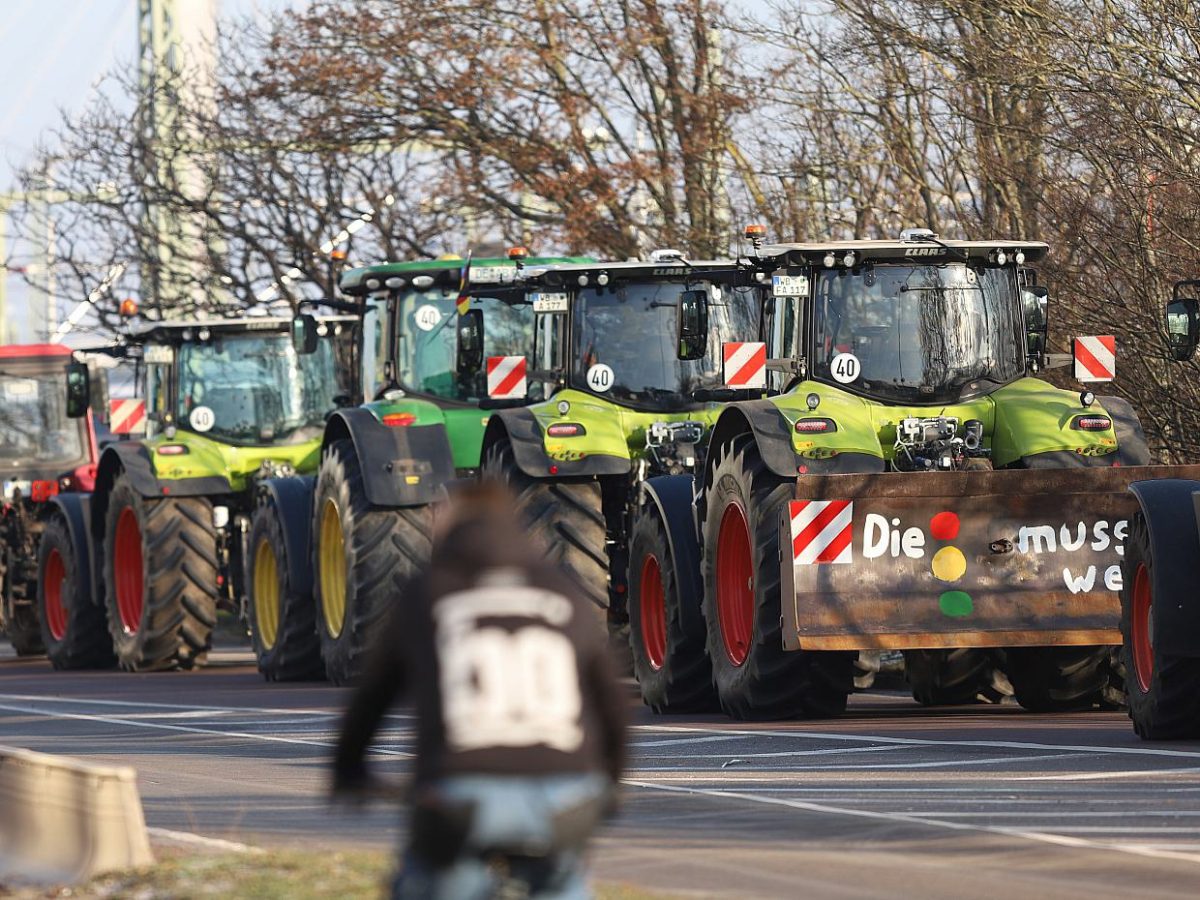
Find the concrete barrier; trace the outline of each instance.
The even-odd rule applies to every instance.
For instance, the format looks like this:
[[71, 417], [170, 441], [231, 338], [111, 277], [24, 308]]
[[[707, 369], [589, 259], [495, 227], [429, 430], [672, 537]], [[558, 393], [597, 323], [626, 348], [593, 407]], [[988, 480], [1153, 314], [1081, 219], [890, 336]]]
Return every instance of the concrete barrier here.
[[0, 881], [56, 882], [81, 881], [99, 873], [148, 865], [154, 863], [133, 768], [107, 766], [19, 749], [0, 747]]

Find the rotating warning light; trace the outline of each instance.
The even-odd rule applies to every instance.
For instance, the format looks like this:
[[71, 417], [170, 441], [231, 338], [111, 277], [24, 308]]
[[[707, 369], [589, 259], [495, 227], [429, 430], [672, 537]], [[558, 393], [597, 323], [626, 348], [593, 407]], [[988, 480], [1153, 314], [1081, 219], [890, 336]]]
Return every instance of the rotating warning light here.
[[130, 318], [138, 314], [138, 304], [131, 298], [127, 298], [121, 302], [119, 309], [120, 316], [124, 318]]
[[758, 223], [746, 225], [744, 231], [745, 237], [750, 240], [761, 240], [766, 234], [766, 226]]

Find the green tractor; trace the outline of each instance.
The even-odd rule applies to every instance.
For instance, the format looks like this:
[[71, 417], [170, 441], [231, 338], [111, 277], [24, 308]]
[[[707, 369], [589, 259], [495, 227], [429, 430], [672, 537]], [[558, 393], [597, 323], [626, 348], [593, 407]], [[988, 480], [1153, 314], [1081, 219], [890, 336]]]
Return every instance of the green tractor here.
[[[661, 536], [630, 559], [631, 611], [642, 693], [656, 710], [688, 709], [708, 690], [738, 719], [833, 715], [844, 709], [858, 651], [903, 651], [915, 697], [929, 704], [972, 700], [993, 667], [1005, 672], [1023, 706], [1044, 712], [1081, 709], [1118, 700], [1112, 650], [1119, 642], [1120, 555], [1134, 507], [1125, 487], [1150, 459], [1137, 417], [1125, 400], [1059, 389], [1036, 377], [1052, 360], [1046, 353], [1046, 295], [1028, 268], [1049, 250], [1037, 242], [940, 240], [932, 232], [913, 230], [894, 240], [783, 245], [762, 250], [756, 261], [773, 285], [762, 324], [770, 374], [765, 398], [728, 404], [715, 423], [705, 464], [694, 477], [651, 481], [635, 531], [672, 535], [690, 531], [700, 564], [690, 571], [662, 568]], [[1112, 337], [1076, 338], [1077, 378], [1112, 379]]]
[[[532, 353], [534, 316], [531, 304], [522, 298], [491, 296], [488, 287], [500, 288], [516, 276], [516, 264], [506, 259], [442, 260], [374, 265], [347, 271], [341, 278], [341, 292], [356, 299], [362, 322], [359, 363], [366, 404], [338, 409], [327, 421], [320, 439], [320, 464], [315, 476], [277, 478], [263, 482], [251, 527], [249, 624], [260, 671], [270, 680], [293, 680], [325, 676], [335, 683], [349, 682], [359, 673], [370, 627], [393, 601], [397, 584], [428, 559], [432, 505], [444, 497], [447, 484], [478, 469], [486, 415], [480, 407], [487, 403], [485, 358]], [[532, 260], [538, 265], [578, 261], [566, 258]], [[475, 286], [470, 300], [464, 295], [467, 284]]]
[[573, 575], [596, 611], [597, 621], [623, 657], [628, 624], [626, 567], [631, 542], [639, 540], [633, 524], [645, 480], [660, 475], [691, 472], [704, 463], [706, 440], [722, 402], [746, 393], [724, 385], [721, 360], [722, 343], [754, 337], [763, 288], [750, 269], [733, 261], [689, 261], [675, 251], [657, 251], [650, 260], [537, 268], [529, 264], [511, 290], [531, 302], [536, 319], [536, 338], [527, 368], [520, 360], [524, 381], [515, 385], [504, 359], [488, 359], [493, 403], [499, 407], [488, 422], [483, 449], [482, 475], [507, 483], [518, 497], [523, 517], [554, 559]]
[[[294, 349], [292, 319], [248, 318], [149, 323], [129, 331], [117, 352], [137, 360], [137, 380], [145, 398], [146, 438], [113, 442], [100, 455], [93, 493], [59, 493], [39, 549], [40, 590], [57, 597], [64, 611], [62, 627], [46, 649], [55, 668], [86, 667], [115, 656], [122, 668], [135, 671], [193, 668], [205, 662], [219, 608], [235, 609], [246, 591], [243, 576], [250, 516], [257, 483], [276, 475], [314, 471], [319, 461], [321, 435], [327, 415], [353, 397], [354, 318], [323, 318], [306, 355]], [[69, 415], [85, 415], [89, 389], [86, 365], [73, 362], [68, 371]]]

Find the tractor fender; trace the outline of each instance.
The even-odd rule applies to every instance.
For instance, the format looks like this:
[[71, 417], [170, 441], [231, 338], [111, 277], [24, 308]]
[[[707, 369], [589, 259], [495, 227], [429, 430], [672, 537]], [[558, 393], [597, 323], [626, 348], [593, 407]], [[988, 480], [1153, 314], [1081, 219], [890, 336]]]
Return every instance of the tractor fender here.
[[99, 605], [102, 600], [100, 591], [95, 589], [99, 582], [96, 566], [96, 554], [89, 526], [92, 495], [81, 493], [61, 493], [49, 499], [49, 516], [58, 515], [65, 521], [72, 544], [77, 568], [75, 575], [77, 588], [76, 595], [86, 597], [94, 604]]
[[692, 602], [681, 602], [681, 608], [685, 614], [700, 617], [703, 588], [701, 569], [701, 552], [696, 522], [693, 511], [694, 477], [690, 475], [667, 475], [648, 479], [642, 486], [644, 501], [639, 508], [639, 515], [658, 515], [665, 526], [678, 595], [684, 601], [691, 597]]
[[737, 435], [748, 432], [753, 433], [761, 458], [769, 470], [780, 477], [795, 478], [802, 473], [814, 475], [881, 472], [885, 470], [882, 458], [867, 453], [855, 452], [841, 452], [827, 458], [811, 458], [798, 455], [794, 449], [790, 422], [769, 399], [735, 403], [724, 409], [713, 428], [709, 438], [705, 482], [706, 487], [711, 486], [711, 477], [718, 461], [714, 450], [732, 441]]
[[312, 506], [316, 480], [316, 476], [291, 476], [265, 480], [259, 484], [260, 497], [269, 497], [281, 527], [287, 564], [289, 584], [296, 593], [306, 594], [312, 591], [311, 525], [313, 518]]
[[[1157, 651], [1167, 656], [1200, 657], [1200, 602], [1195, 589], [1200, 573], [1200, 529], [1196, 526], [1200, 512], [1200, 481], [1180, 479], [1161, 479], [1132, 483], [1129, 489], [1137, 498], [1147, 525], [1153, 561], [1154, 639]], [[1160, 598], [1170, 598], [1170, 602], [1163, 603]]]
[[1151, 454], [1138, 416], [1131, 403], [1123, 398], [1112, 396], [1095, 398], [1101, 407], [1107, 412], [1112, 420], [1117, 440], [1117, 451], [1121, 466], [1141, 466], [1151, 464]]
[[375, 506], [396, 508], [427, 505], [444, 497], [444, 486], [456, 477], [449, 437], [444, 423], [424, 425], [386, 426], [366, 408], [340, 409], [332, 414], [326, 424], [324, 446], [341, 439], [351, 439], [363, 474], [367, 502]]
[[628, 473], [632, 467], [631, 459], [607, 454], [591, 454], [574, 460], [552, 459], [546, 452], [543, 432], [533, 412], [528, 408], [516, 408], [495, 412], [490, 419], [484, 435], [484, 450], [505, 437], [512, 446], [515, 463], [526, 475], [534, 478], [615, 475]]
[[96, 513], [102, 520], [107, 494], [118, 476], [123, 472], [135, 490], [145, 498], [158, 498], [166, 496], [217, 496], [234, 493], [229, 479], [222, 475], [216, 475], [188, 478], [160, 478], [156, 471], [150, 446], [138, 441], [119, 441], [108, 445], [102, 453], [96, 476], [95, 494], [104, 498], [105, 503], [98, 503]]

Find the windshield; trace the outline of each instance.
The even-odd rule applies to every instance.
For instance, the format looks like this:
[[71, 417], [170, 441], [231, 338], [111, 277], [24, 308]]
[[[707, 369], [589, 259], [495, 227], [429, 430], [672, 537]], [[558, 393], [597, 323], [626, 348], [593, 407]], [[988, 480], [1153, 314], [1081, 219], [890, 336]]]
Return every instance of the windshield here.
[[[760, 302], [757, 288], [734, 288], [704, 281], [674, 281], [623, 282], [614, 289], [587, 288], [579, 291], [575, 301], [572, 338], [574, 350], [570, 375], [572, 386], [630, 405], [645, 405], [660, 409], [691, 405], [690, 391], [722, 387], [721, 344], [726, 341], [756, 339]], [[699, 289], [710, 291], [708, 348], [703, 360], [685, 361], [677, 359], [676, 304], [682, 291]]]
[[[411, 292], [401, 295], [397, 303], [398, 340], [397, 344], [398, 380], [405, 389], [452, 401], [474, 403], [486, 397], [486, 369], [460, 375], [457, 371], [457, 292], [434, 289], [426, 292]], [[484, 338], [483, 358], [498, 356], [520, 356], [533, 357], [534, 321], [532, 306], [524, 302], [510, 304], [494, 298], [472, 297], [470, 309], [482, 310]]]
[[859, 272], [822, 271], [817, 275], [815, 297], [816, 377], [832, 380], [873, 396], [923, 403], [957, 399], [965, 390], [1008, 383], [1024, 373], [1024, 347], [1015, 277], [1012, 269], [974, 269], [959, 263], [937, 266], [875, 266]]
[[326, 414], [336, 407], [335, 397], [346, 392], [344, 370], [336, 364], [333, 335], [322, 338], [313, 354], [297, 355], [287, 334], [240, 334], [216, 337], [209, 342], [183, 345], [179, 351], [179, 387], [178, 420], [186, 427], [214, 439], [239, 444], [298, 443], [321, 436]]
[[66, 383], [62, 370], [52, 373], [42, 372], [23, 374], [16, 366], [0, 372], [0, 459], [6, 462], [68, 466], [85, 456], [85, 419], [71, 420], [66, 417]]

